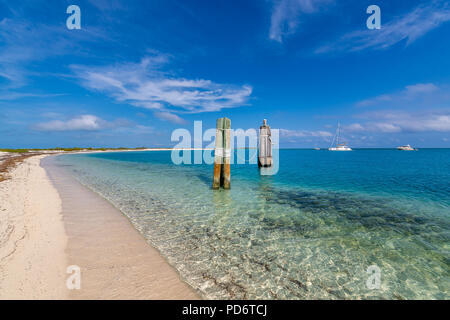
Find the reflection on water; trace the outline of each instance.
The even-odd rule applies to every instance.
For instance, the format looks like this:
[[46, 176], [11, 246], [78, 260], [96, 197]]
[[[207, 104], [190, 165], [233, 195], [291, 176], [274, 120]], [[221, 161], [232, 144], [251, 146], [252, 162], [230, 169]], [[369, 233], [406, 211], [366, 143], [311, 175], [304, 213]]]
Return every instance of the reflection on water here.
[[[128, 216], [133, 225], [175, 266], [186, 281], [208, 298], [253, 299], [308, 299], [381, 298], [394, 299], [433, 298], [448, 299], [449, 279], [449, 223], [447, 206], [417, 200], [405, 201], [374, 194], [331, 190], [279, 183], [279, 177], [269, 176], [260, 177], [254, 168], [236, 168], [231, 190], [211, 191], [211, 168], [207, 166], [174, 166], [149, 153], [137, 161], [78, 155], [60, 157], [60, 163], [73, 164], [72, 171], [82, 182], [108, 199]], [[371, 291], [366, 287], [367, 269], [372, 264], [381, 268], [381, 289]]]

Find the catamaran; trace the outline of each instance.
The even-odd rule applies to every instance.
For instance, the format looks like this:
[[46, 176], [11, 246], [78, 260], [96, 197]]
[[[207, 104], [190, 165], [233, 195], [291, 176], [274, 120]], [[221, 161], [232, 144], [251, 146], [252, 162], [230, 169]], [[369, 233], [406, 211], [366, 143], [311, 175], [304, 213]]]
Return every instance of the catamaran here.
[[[340, 124], [338, 121], [338, 125], [337, 130], [330, 147], [328, 150], [331, 151], [351, 151], [353, 150], [344, 143], [339, 143], [340, 135]], [[336, 143], [335, 145], [333, 144]]]

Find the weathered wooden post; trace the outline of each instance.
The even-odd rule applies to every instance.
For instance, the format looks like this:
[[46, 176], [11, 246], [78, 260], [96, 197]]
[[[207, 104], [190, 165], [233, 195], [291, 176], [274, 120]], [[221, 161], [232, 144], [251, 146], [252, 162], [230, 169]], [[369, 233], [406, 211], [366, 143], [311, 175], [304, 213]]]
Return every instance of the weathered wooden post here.
[[215, 150], [214, 167], [213, 184], [212, 188], [215, 189], [219, 189], [221, 184], [221, 176], [223, 160], [223, 118], [218, 118], [216, 124], [216, 133]]
[[272, 144], [270, 126], [267, 125], [267, 119], [263, 119], [263, 124], [260, 128], [259, 141], [259, 152], [258, 163], [259, 167], [270, 167], [273, 165], [272, 148]]
[[217, 118], [216, 129], [215, 156], [214, 163], [213, 189], [219, 189], [221, 185], [225, 189], [230, 189], [230, 171], [231, 149], [231, 120], [227, 118]]
[[224, 137], [223, 148], [224, 152], [223, 159], [223, 188], [226, 189], [230, 189], [230, 177], [231, 173], [230, 170], [231, 148], [231, 135], [230, 131], [231, 127], [231, 120], [227, 118], [223, 118], [223, 139]]

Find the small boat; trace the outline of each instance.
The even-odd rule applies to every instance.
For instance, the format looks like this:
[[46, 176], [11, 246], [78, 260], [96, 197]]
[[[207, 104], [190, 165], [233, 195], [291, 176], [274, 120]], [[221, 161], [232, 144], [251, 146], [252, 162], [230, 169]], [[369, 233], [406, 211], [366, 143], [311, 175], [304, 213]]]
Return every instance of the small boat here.
[[[340, 124], [338, 121], [338, 125], [335, 137], [334, 138], [329, 149], [327, 150], [332, 151], [351, 151], [353, 150], [344, 143], [339, 143], [340, 135]], [[333, 146], [336, 141], [336, 144], [333, 148]]]
[[314, 150], [322, 150], [319, 148], [314, 148]]
[[397, 147], [397, 150], [406, 151], [417, 151], [417, 149], [412, 148], [409, 144], [407, 145]]
[[329, 151], [352, 151], [352, 149], [344, 144], [340, 144], [335, 147], [329, 148]]

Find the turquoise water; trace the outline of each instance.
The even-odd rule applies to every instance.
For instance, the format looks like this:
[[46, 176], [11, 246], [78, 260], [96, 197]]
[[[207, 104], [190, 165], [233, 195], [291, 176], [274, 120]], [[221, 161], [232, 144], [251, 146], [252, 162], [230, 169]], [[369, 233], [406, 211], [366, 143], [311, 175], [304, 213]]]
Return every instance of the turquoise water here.
[[[450, 149], [424, 149], [417, 152], [404, 152], [393, 150], [356, 150], [352, 152], [335, 152], [308, 150], [280, 150], [280, 172], [274, 176], [261, 176], [256, 165], [232, 165], [232, 190], [211, 191], [213, 166], [209, 165], [173, 165], [170, 151], [146, 152], [129, 152], [65, 155], [57, 157], [57, 162], [63, 165], [83, 183], [106, 198], [122, 211], [153, 246], [157, 247], [187, 282], [206, 298], [247, 299], [448, 299], [450, 286]], [[370, 265], [377, 265], [382, 273], [380, 289], [369, 289], [366, 284], [369, 275], [366, 271]]]

